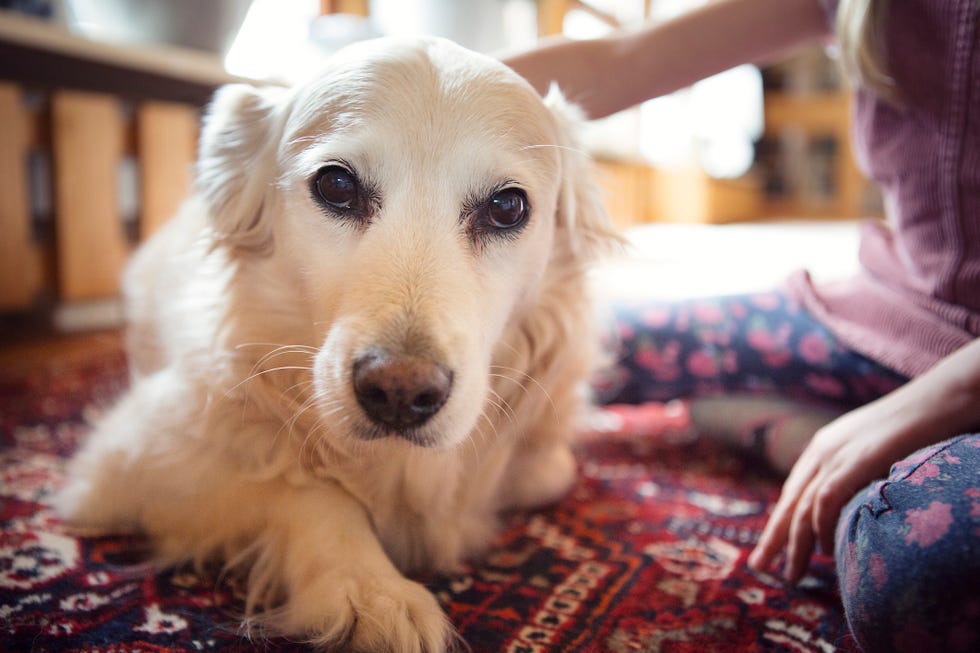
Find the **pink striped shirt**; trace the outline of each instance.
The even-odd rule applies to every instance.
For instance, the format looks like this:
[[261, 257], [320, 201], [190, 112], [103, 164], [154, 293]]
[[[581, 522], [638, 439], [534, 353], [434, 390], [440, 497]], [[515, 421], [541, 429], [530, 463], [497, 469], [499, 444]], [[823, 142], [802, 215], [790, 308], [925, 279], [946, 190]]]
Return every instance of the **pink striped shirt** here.
[[[896, 0], [889, 3], [883, 32], [888, 73], [895, 79], [900, 95], [899, 103], [890, 103], [867, 90], [858, 90], [854, 106], [853, 144], [861, 169], [880, 186], [885, 200], [886, 220], [863, 222], [859, 256], [862, 272], [853, 280], [816, 286], [804, 271], [790, 279], [790, 291], [850, 347], [910, 377], [919, 374], [980, 334], [980, 2], [976, 0]], [[835, 0], [823, 0], [832, 16], [836, 9]]]

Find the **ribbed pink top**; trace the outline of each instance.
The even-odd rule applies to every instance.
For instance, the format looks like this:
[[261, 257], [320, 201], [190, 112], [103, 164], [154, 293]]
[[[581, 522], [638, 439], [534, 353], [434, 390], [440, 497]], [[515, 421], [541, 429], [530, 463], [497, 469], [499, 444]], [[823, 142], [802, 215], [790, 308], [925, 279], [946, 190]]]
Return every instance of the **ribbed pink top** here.
[[[980, 3], [976, 0], [895, 0], [889, 3], [884, 29], [887, 67], [899, 90], [899, 101], [891, 103], [866, 90], [858, 90], [854, 107], [853, 144], [862, 171], [879, 184], [885, 199], [886, 221], [864, 222], [859, 257], [863, 272], [854, 280], [816, 287], [805, 272], [790, 279], [790, 290], [849, 346], [908, 376], [915, 376], [980, 334]], [[824, 0], [831, 15], [836, 11], [836, 0]]]

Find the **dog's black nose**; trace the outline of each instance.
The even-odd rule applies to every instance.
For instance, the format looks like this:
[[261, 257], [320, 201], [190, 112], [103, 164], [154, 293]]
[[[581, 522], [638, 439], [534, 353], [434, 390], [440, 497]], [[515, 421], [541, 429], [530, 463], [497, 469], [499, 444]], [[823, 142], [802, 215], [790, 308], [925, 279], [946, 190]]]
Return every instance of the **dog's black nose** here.
[[419, 426], [438, 412], [446, 402], [450, 394], [453, 377], [452, 371], [443, 365], [419, 358], [407, 356], [398, 356], [382, 350], [373, 350], [354, 361], [352, 380], [355, 394], [360, 405], [371, 419], [393, 430], [400, 431]]

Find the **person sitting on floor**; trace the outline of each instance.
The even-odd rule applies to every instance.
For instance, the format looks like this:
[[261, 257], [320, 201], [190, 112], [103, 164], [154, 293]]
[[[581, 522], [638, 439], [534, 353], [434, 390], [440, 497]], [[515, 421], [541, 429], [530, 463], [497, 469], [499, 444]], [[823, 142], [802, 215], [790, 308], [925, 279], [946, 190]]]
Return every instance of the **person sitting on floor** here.
[[[783, 575], [789, 583], [801, 580], [815, 546], [835, 555], [845, 613], [856, 640], [867, 651], [975, 650], [980, 641], [980, 339], [980, 111], [980, 4], [973, 0], [722, 0], [662, 23], [585, 42], [557, 39], [504, 59], [543, 93], [553, 81], [592, 118], [599, 118], [745, 62], [765, 63], [793, 46], [836, 36], [845, 67], [856, 84], [854, 144], [865, 172], [882, 187], [888, 221], [863, 224], [859, 275], [845, 282], [818, 286], [803, 272], [776, 293], [668, 305], [623, 307], [618, 314], [624, 335], [621, 369], [627, 381], [610, 400], [638, 402], [712, 393], [775, 391], [832, 402], [843, 415], [808, 436], [748, 564], [765, 571], [784, 553]], [[792, 449], [774, 428], [759, 445], [769, 452]], [[693, 363], [707, 357], [713, 362], [711, 375]], [[788, 356], [772, 356], [774, 343]], [[658, 365], [668, 355], [676, 365]]]

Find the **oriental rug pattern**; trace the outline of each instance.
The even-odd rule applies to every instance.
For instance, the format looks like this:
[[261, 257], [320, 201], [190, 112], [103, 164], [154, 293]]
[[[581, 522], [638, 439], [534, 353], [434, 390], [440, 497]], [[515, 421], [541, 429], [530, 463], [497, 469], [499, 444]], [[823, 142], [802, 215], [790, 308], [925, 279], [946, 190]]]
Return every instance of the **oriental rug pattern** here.
[[[778, 494], [778, 481], [742, 454], [701, 439], [676, 437], [687, 425], [666, 406], [653, 404], [637, 408], [614, 407], [599, 420], [606, 425], [587, 437], [580, 447], [580, 480], [570, 496], [547, 510], [509, 515], [491, 556], [457, 576], [424, 578], [473, 653], [716, 651], [856, 651], [843, 619], [830, 558], [817, 556], [801, 586], [788, 588], [775, 578], [749, 570], [743, 562], [764, 525], [766, 512]], [[60, 524], [47, 502], [62, 481], [66, 460], [84, 436], [90, 423], [126, 386], [125, 362], [121, 353], [0, 375], [0, 651], [78, 651], [124, 653], [163, 651], [304, 651], [304, 645], [279, 639], [263, 641], [244, 638], [237, 624], [245, 603], [234, 579], [222, 576], [220, 570], [154, 569], [144, 562], [145, 544], [138, 536], [77, 537]]]

